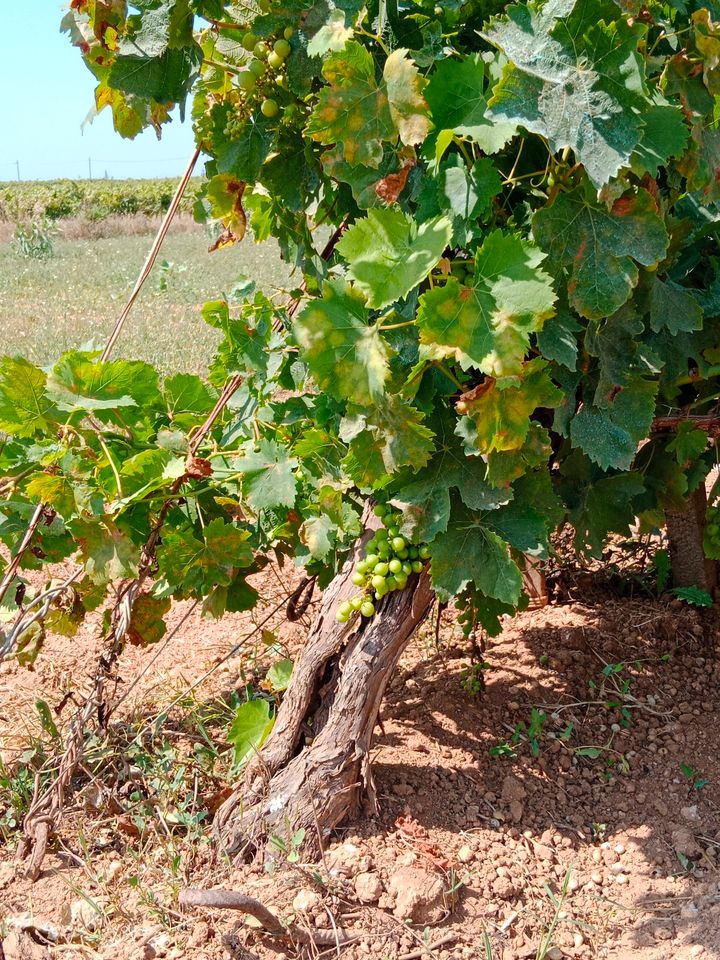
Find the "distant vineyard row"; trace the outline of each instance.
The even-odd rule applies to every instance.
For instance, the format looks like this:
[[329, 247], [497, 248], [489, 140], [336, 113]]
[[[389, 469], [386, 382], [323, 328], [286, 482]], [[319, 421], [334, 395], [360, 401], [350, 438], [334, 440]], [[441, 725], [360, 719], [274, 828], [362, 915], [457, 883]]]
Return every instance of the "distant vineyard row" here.
[[[52, 220], [80, 216], [92, 220], [100, 220], [115, 214], [132, 214], [159, 215], [167, 210], [177, 184], [177, 179], [125, 180], [65, 180], [10, 183], [0, 184], [0, 221], [18, 222], [45, 217]], [[182, 199], [180, 210], [189, 212], [192, 208], [195, 192], [191, 187]]]

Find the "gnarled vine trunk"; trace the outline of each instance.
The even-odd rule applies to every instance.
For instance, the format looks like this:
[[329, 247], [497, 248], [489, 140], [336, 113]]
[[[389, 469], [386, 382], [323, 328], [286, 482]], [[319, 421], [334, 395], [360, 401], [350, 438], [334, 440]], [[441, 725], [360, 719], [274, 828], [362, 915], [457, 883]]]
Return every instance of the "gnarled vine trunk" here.
[[251, 856], [268, 836], [277, 836], [286, 841], [301, 827], [306, 831], [305, 850], [316, 854], [332, 829], [355, 812], [365, 791], [374, 797], [369, 760], [370, 746], [386, 684], [410, 638], [429, 613], [434, 599], [426, 572], [410, 578], [406, 589], [389, 594], [378, 603], [376, 615], [368, 620], [356, 615], [348, 624], [337, 623], [335, 616], [338, 604], [358, 592], [350, 579], [357, 553], [323, 594], [320, 609], [313, 623], [280, 708], [273, 731], [260, 753], [249, 762], [242, 782], [219, 810], [215, 822], [216, 835], [223, 850], [235, 860]]
[[702, 484], [689, 496], [687, 507], [684, 511], [666, 511], [666, 523], [672, 569], [673, 585], [677, 587], [695, 586], [712, 593], [717, 584], [717, 566], [714, 560], [706, 558], [703, 548], [703, 536], [707, 503], [706, 487]]

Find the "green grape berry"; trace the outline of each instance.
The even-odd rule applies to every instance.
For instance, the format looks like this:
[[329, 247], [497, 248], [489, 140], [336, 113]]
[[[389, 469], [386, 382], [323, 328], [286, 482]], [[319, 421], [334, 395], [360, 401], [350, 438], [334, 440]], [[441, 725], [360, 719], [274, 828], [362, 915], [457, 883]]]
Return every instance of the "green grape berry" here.
[[408, 579], [405, 574], [401, 574], [395, 577], [396, 585], [397, 589], [401, 590], [405, 588], [407, 584]]
[[413, 571], [412, 565], [409, 561], [404, 561], [401, 568], [406, 577], [410, 575]]
[[418, 549], [414, 546], [409, 546], [408, 551], [409, 559], [414, 560], [418, 558]]
[[409, 555], [407, 548], [403, 548], [402, 550], [397, 551], [397, 557], [404, 561], [408, 559]]
[[399, 573], [403, 568], [403, 564], [398, 558], [394, 558], [388, 562], [388, 566], [391, 573], [395, 574]]
[[365, 600], [365, 595], [359, 594], [352, 598], [350, 602], [353, 610], [359, 610]]
[[381, 561], [374, 566], [373, 570], [373, 574], [381, 576], [386, 576], [389, 571], [389, 563]]
[[413, 560], [411, 564], [412, 572], [418, 574], [422, 572], [424, 565], [421, 560]]
[[290, 40], [294, 34], [294, 29], [288, 26], [283, 30], [283, 35], [286, 40]]
[[373, 569], [379, 561], [379, 555], [372, 553], [368, 553], [365, 558], [363, 562], [366, 570]]
[[366, 600], [360, 608], [360, 612], [363, 617], [372, 617], [375, 613], [375, 606], [370, 600]]
[[375, 539], [380, 542], [381, 541], [387, 541], [389, 534], [386, 529], [380, 528], [375, 533]]
[[381, 518], [385, 516], [387, 512], [387, 508], [384, 504], [378, 503], [373, 509], [373, 513], [376, 517]]
[[429, 559], [430, 555], [430, 551], [428, 546], [423, 545], [418, 548], [418, 554], [419, 558], [424, 560]]
[[242, 38], [242, 46], [246, 51], [251, 52], [254, 48], [258, 41], [258, 38], [251, 32], [247, 32]]
[[252, 74], [257, 78], [261, 78], [266, 71], [266, 65], [262, 61], [257, 59], [252, 59], [248, 65], [248, 71]]
[[338, 610], [336, 614], [336, 618], [337, 622], [342, 623], [347, 623], [349, 619], [350, 614], [345, 614]]
[[396, 526], [388, 526], [387, 529], [388, 539], [392, 539], [399, 536], [399, 528]]
[[391, 547], [387, 541], [381, 541], [378, 545], [377, 551], [379, 556], [383, 558], [389, 557], [391, 551]]
[[394, 591], [398, 587], [396, 576], [391, 575], [386, 578], [386, 587], [388, 591]]
[[251, 72], [248, 70], [240, 74], [237, 81], [239, 88], [247, 92], [251, 91], [255, 88], [257, 81], [257, 77]]
[[267, 59], [268, 53], [268, 47], [266, 43], [262, 41], [258, 41], [253, 48], [253, 52], [256, 58], [264, 60]]
[[261, 112], [265, 117], [270, 118], [277, 116], [279, 109], [277, 102], [272, 99], [265, 99], [261, 105]]
[[272, 68], [277, 70], [281, 68], [284, 62], [283, 58], [275, 51], [273, 49], [268, 55], [267, 59], [268, 65]]
[[352, 574], [351, 580], [354, 585], [359, 586], [364, 584], [366, 579], [363, 573], [359, 571], [357, 571]]
[[386, 577], [379, 575], [373, 575], [371, 582], [372, 587], [376, 590], [380, 590], [387, 589], [386, 582]]
[[392, 540], [392, 548], [397, 554], [406, 549], [406, 542], [404, 538], [400, 536], [394, 536]]
[[272, 4], [272, 0], [258, 0], [258, 6], [261, 12], [266, 13], [271, 9]]
[[283, 38], [276, 41], [273, 48], [275, 53], [284, 61], [289, 56], [292, 50], [291, 46], [286, 39]]
[[352, 611], [352, 604], [348, 601], [343, 601], [338, 608], [338, 612], [348, 616]]

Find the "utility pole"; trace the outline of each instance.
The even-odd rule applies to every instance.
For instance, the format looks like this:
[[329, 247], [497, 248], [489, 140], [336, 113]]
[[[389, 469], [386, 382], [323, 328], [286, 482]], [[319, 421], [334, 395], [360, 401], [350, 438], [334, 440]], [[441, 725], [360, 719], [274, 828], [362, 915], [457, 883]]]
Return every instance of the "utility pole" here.
[[19, 160], [16, 160], [15, 163], [17, 171], [17, 177], [18, 183], [20, 180], [20, 169]]
[[88, 165], [89, 179], [92, 180], [92, 172], [91, 159], [92, 158], [88, 157]]

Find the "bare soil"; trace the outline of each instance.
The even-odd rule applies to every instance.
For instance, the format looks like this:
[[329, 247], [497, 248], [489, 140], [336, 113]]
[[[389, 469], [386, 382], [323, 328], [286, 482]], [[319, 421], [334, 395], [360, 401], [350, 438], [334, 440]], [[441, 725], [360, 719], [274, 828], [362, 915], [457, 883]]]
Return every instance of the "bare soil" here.
[[[614, 958], [618, 960], [717, 960], [720, 956], [720, 750], [720, 665], [717, 659], [720, 622], [716, 611], [694, 610], [676, 600], [621, 599], [580, 588], [572, 601], [517, 615], [484, 653], [486, 667], [471, 671], [471, 651], [446, 611], [435, 645], [435, 622], [427, 623], [401, 662], [381, 712], [371, 763], [380, 812], [368, 811], [331, 840], [319, 865], [289, 862], [281, 851], [272, 863], [235, 867], [215, 861], [207, 827], [187, 828], [175, 818], [156, 782], [157, 814], [142, 830], [132, 818], [134, 764], [116, 760], [116, 779], [80, 778], [52, 854], [35, 885], [14, 870], [12, 834], [0, 858], [0, 920], [5, 960], [62, 956], [130, 960], [239, 957], [341, 956], [345, 960], [406, 958]], [[113, 720], [116, 741], [128, 743], [128, 731], [173, 744], [169, 770], [199, 750], [198, 717], [223, 746], [219, 706], [267, 667], [270, 636], [257, 633], [188, 695], [187, 691], [254, 627], [247, 614], [208, 624], [194, 613], [167, 648], [129, 649], [120, 664], [116, 697], [129, 692]], [[97, 652], [96, 625], [90, 624], [75, 639], [49, 638], [32, 673], [10, 664], [0, 665], [0, 744], [5, 764], [16, 767], [39, 725], [33, 700], [41, 695], [53, 710], [68, 694], [81, 695]], [[235, 888], [312, 931], [343, 929], [355, 940], [344, 947], [298, 948], [266, 937], [236, 913], [178, 909], [177, 894], [183, 886]], [[430, 888], [438, 877], [443, 891], [439, 913], [410, 926], [396, 914], [398, 890], [408, 869]], [[188, 809], [217, 807], [224, 784], [219, 773], [190, 782]], [[262, 629], [278, 624], [277, 641], [292, 652], [303, 641], [304, 625], [283, 623], [280, 613]], [[380, 898], [363, 904], [369, 884]], [[171, 614], [177, 623], [185, 610], [181, 604]], [[70, 716], [69, 699], [56, 722]], [[276, 583], [277, 597], [290, 586]]]

